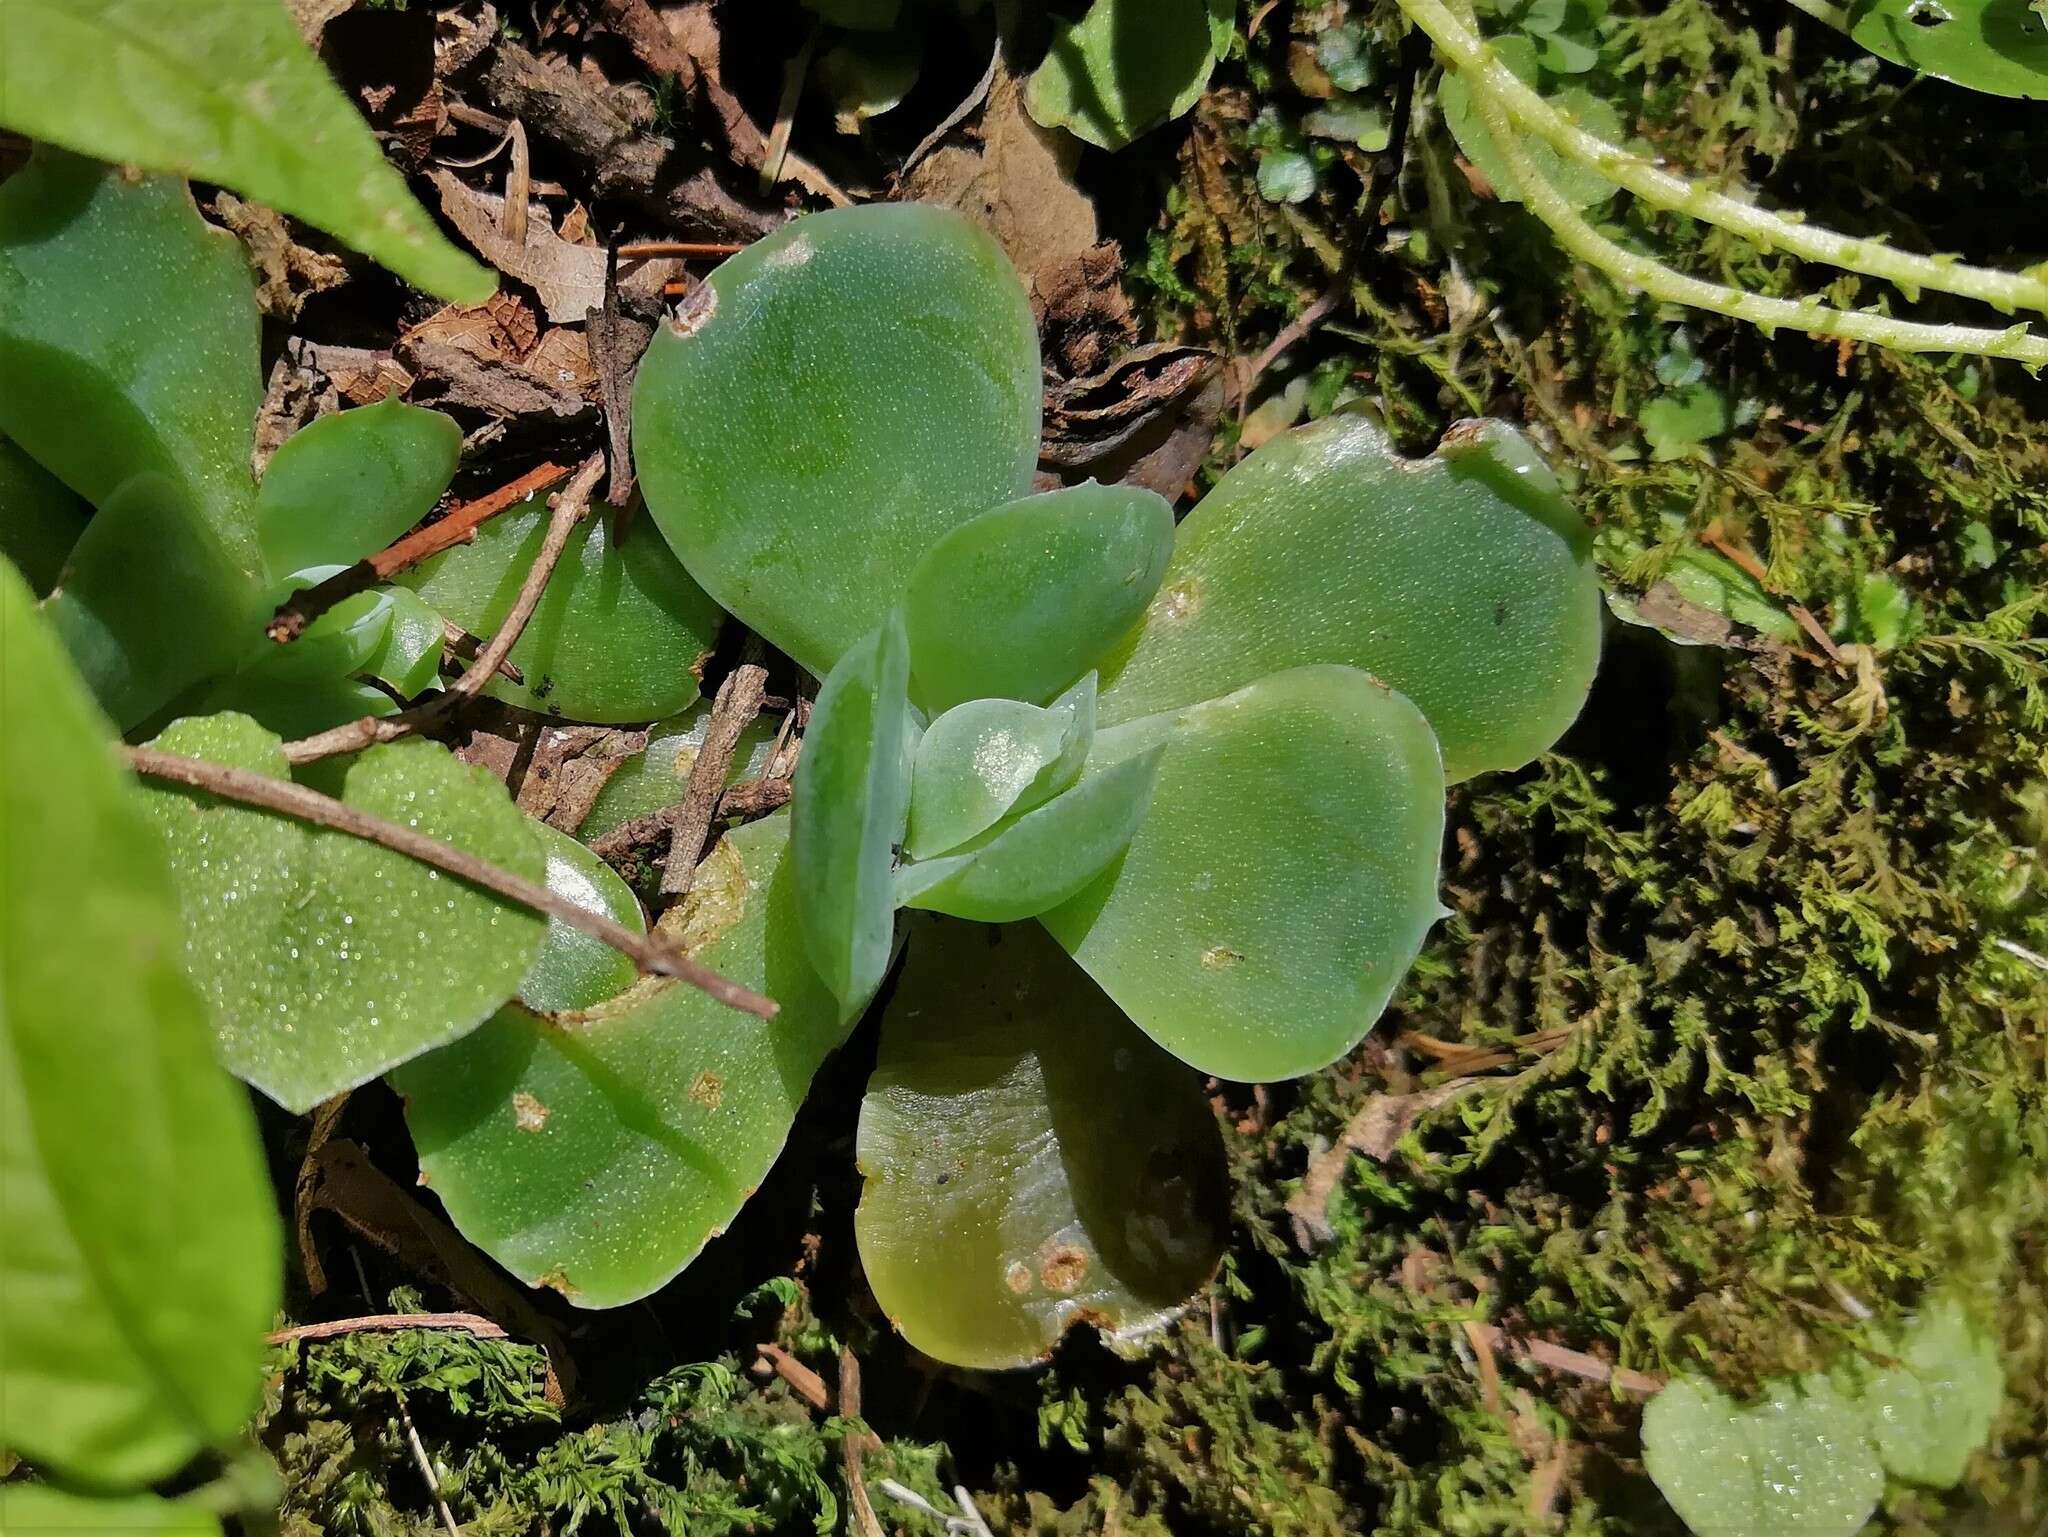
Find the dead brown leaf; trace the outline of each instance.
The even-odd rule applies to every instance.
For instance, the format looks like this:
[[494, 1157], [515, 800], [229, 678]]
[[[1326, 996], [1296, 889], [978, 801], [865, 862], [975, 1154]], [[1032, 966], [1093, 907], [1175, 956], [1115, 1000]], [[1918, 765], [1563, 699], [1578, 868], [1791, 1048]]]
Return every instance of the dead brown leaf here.
[[[558, 235], [543, 208], [532, 207], [523, 243], [514, 244], [501, 231], [502, 197], [474, 190], [445, 168], [430, 173], [443, 211], [473, 248], [498, 270], [532, 288], [539, 295], [547, 319], [556, 324], [578, 323], [603, 302], [606, 255], [602, 250], [565, 241]], [[621, 279], [621, 290], [643, 305], [657, 304], [663, 286], [681, 270], [678, 262], [649, 260]]]
[[257, 301], [262, 313], [274, 319], [295, 320], [308, 297], [343, 285], [349, 275], [341, 257], [307, 248], [293, 240], [284, 217], [263, 205], [243, 201], [223, 190], [214, 198], [214, 211], [224, 225], [242, 241], [257, 280]]

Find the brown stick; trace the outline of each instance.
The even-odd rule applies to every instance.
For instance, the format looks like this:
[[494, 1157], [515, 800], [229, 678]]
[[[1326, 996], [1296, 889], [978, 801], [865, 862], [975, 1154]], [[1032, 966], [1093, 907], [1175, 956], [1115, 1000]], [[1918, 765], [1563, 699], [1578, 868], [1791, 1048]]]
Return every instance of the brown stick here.
[[125, 748], [126, 760], [137, 773], [212, 793], [221, 797], [349, 834], [437, 868], [524, 907], [560, 921], [617, 949], [645, 972], [684, 980], [732, 1007], [765, 1020], [774, 1018], [778, 1006], [770, 999], [724, 977], [655, 936], [638, 934], [541, 886], [502, 869], [462, 849], [378, 817], [305, 786], [229, 765], [141, 748]]
[[295, 640], [311, 623], [340, 602], [456, 544], [472, 542], [477, 526], [562, 479], [569, 471], [562, 466], [546, 462], [486, 496], [451, 510], [447, 516], [402, 538], [389, 547], [288, 598], [276, 610], [266, 630], [269, 638], [281, 644]]
[[1542, 1340], [1524, 1340], [1507, 1334], [1496, 1326], [1471, 1322], [1465, 1326], [1468, 1338], [1476, 1345], [1481, 1341], [1550, 1369], [1592, 1381], [1612, 1384], [1624, 1391], [1647, 1396], [1661, 1391], [1666, 1384], [1665, 1379], [1657, 1375], [1611, 1365], [1597, 1357]]
[[[886, 1537], [885, 1530], [877, 1518], [862, 1475], [863, 1458], [867, 1452], [882, 1450], [882, 1442], [870, 1430], [849, 1430], [842, 1438], [842, 1454], [853, 1519], [851, 1524], [860, 1537]], [[839, 1389], [839, 1412], [842, 1418], [857, 1421], [861, 1418], [861, 1378], [859, 1362], [849, 1347], [842, 1345], [840, 1356]]]
[[829, 1413], [831, 1408], [830, 1393], [821, 1377], [782, 1347], [771, 1342], [763, 1342], [756, 1345], [758, 1357], [755, 1370], [764, 1374], [770, 1372], [780, 1377], [801, 1397], [818, 1410]]
[[370, 1315], [290, 1327], [266, 1334], [265, 1343], [271, 1345], [300, 1341], [320, 1341], [363, 1332], [395, 1332], [414, 1329], [428, 1329], [468, 1333], [476, 1337], [490, 1339], [509, 1338], [508, 1331], [493, 1321], [476, 1314], [463, 1312]]
[[748, 248], [742, 243], [654, 240], [621, 244], [616, 251], [621, 261], [667, 258], [722, 257], [733, 255]]
[[750, 638], [742, 660], [720, 685], [700, 749], [694, 761], [680, 803], [672, 809], [670, 842], [661, 885], [662, 896], [674, 899], [689, 893], [698, 862], [741, 735], [758, 714], [766, 682], [766, 669], [758, 662], [763, 650], [758, 639]]
[[[444, 643], [448, 655], [466, 662], [474, 662], [484, 644], [478, 637], [444, 617], [442, 622]], [[499, 675], [516, 684], [524, 684], [523, 671], [507, 660], [499, 664]]]

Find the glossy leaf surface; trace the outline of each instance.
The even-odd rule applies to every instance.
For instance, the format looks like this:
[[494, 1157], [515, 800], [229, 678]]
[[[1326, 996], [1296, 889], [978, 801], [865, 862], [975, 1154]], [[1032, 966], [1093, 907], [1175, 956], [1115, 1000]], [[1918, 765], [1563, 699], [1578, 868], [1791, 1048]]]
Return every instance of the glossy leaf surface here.
[[914, 696], [935, 712], [976, 698], [1000, 697], [1043, 704], [1082, 675], [1139, 620], [1157, 589], [1174, 547], [1173, 511], [1162, 497], [1139, 488], [1088, 484], [1021, 499], [985, 513], [942, 537], [912, 571], [903, 604], [911, 644]]
[[38, 1537], [49, 1532], [76, 1532], [99, 1537], [139, 1537], [143, 1534], [176, 1534], [180, 1537], [218, 1537], [222, 1530], [220, 1517], [193, 1501], [165, 1499], [151, 1494], [101, 1497], [72, 1493], [44, 1484], [17, 1483], [0, 1488], [0, 1537]]
[[1523, 438], [1496, 422], [1457, 427], [1430, 458], [1408, 461], [1394, 453], [1380, 429], [1359, 416], [1333, 417], [1279, 437], [1233, 469], [1180, 525], [1173, 561], [1137, 635], [1102, 665], [1101, 721], [1108, 725], [1210, 699], [1288, 666], [1339, 662], [1369, 671], [1414, 700], [1438, 735], [1449, 780], [1519, 766], [1549, 747], [1578, 714], [1599, 657], [1600, 607], [1588, 531]]
[[775, 998], [781, 1010], [769, 1023], [732, 1010], [687, 984], [652, 978], [595, 1009], [550, 1020], [514, 1006], [456, 1045], [412, 1062], [395, 1074], [426, 1178], [466, 1237], [530, 1284], [550, 1286], [583, 1307], [612, 1307], [639, 1299], [668, 1281], [728, 1224], [774, 1161], [817, 1068], [845, 1034], [844, 1014], [811, 970], [798, 939], [795, 891], [786, 855], [789, 818], [780, 814], [729, 833], [701, 863], [690, 898], [656, 927], [706, 964]]
[[1137, 1341], [1166, 1323], [1214, 1271], [1227, 1227], [1226, 1180], [1220, 1140], [1199, 1077], [1150, 1043], [1035, 924], [990, 929], [944, 921], [915, 928], [900, 981], [883, 1018], [879, 1057], [861, 1113], [857, 1155], [866, 1182], [855, 1222], [864, 1271], [883, 1309], [912, 1345], [942, 1361], [973, 1368], [1015, 1367], [1043, 1359], [1067, 1327], [1087, 1320], [1117, 1344]]
[[1317, 1069], [1351, 1049], [1376, 1021], [1441, 911], [1435, 894], [1444, 816], [1441, 768], [1427, 723], [1409, 702], [1355, 669], [1323, 666], [1289, 670], [1216, 700], [1100, 733], [1081, 787], [1113, 764], [1165, 743], [1151, 810], [1123, 857], [1085, 891], [1041, 919], [1134, 1021], [1166, 1049], [1204, 1072], [1248, 1082], [1289, 1078]]
[[205, 1447], [233, 1438], [258, 1403], [263, 1335], [280, 1300], [279, 1229], [258, 1136], [243, 1093], [215, 1064], [204, 1005], [183, 974], [175, 887], [154, 854], [140, 794], [114, 764], [112, 737], [12, 569], [0, 561], [0, 1189], [0, 1446], [83, 1482], [135, 1485], [169, 1476]]
[[957, 854], [905, 868], [898, 876], [897, 899], [905, 905], [987, 923], [1010, 922], [1042, 913], [1076, 895], [1127, 847], [1151, 804], [1163, 747], [1156, 747], [1126, 757], [1032, 810], [1004, 822]]
[[86, 523], [89, 509], [64, 485], [10, 441], [0, 437], [0, 553], [12, 562], [38, 597], [49, 592]]
[[411, 700], [436, 684], [445, 642], [441, 617], [409, 589], [394, 588], [383, 594], [391, 600], [391, 609], [383, 640], [359, 670], [390, 685], [401, 696]]
[[896, 604], [912, 567], [940, 535], [976, 514], [1028, 492], [1039, 443], [1041, 394], [1037, 332], [1022, 284], [993, 239], [952, 211], [893, 202], [808, 215], [724, 263], [684, 301], [682, 318], [659, 329], [636, 380], [633, 411], [634, 452], [649, 510], [692, 574], [717, 601], [818, 676]]
[[909, 801], [911, 756], [907, 645], [900, 617], [892, 613], [870, 637], [849, 650], [821, 685], [812, 710], [793, 784], [791, 847], [805, 947], [820, 976], [849, 1013], [857, 1012], [881, 981], [891, 950], [895, 901], [891, 875], [895, 848], [904, 835]]
[[1113, 151], [1192, 108], [1206, 86], [1216, 58], [1209, 16], [1216, 6], [1202, 0], [1096, 0], [1077, 22], [1057, 23], [1046, 59], [1029, 79], [1024, 100], [1032, 117], [1045, 126], [1063, 128], [1091, 144]]
[[920, 740], [914, 757], [905, 852], [916, 860], [930, 858], [953, 849], [989, 829], [1010, 812], [1030, 809], [1068, 787], [1079, 775], [1094, 736], [1095, 679], [1091, 673], [1052, 706], [1044, 709], [1012, 699], [973, 699], [934, 719]]
[[[474, 1028], [514, 994], [540, 949], [545, 922], [536, 915], [418, 862], [360, 839], [180, 788], [152, 785], [147, 796], [157, 841], [169, 859], [187, 932], [187, 968], [213, 1012], [220, 1056], [231, 1071], [297, 1113]], [[529, 880], [544, 878], [544, 858], [525, 818], [486, 771], [459, 763], [439, 745], [414, 739], [370, 748], [348, 766], [341, 796], [349, 804], [462, 848]], [[155, 747], [284, 778], [289, 772], [276, 738], [241, 716], [181, 720], [156, 740]]]
[[2048, 21], [2026, 0], [1856, 0], [1848, 7], [1850, 37], [1884, 59], [1986, 93], [2037, 100], [2048, 98]]
[[[633, 962], [609, 945], [550, 916], [539, 953], [519, 985], [519, 1001], [532, 1011], [555, 1013], [591, 1007], [626, 990], [639, 976]], [[529, 823], [544, 849], [548, 889], [633, 931], [645, 933], [645, 917], [633, 893], [615, 871], [572, 838], [543, 822]]]
[[387, 546], [426, 516], [454, 476], [463, 438], [456, 421], [442, 413], [406, 405], [394, 399], [318, 418], [288, 438], [269, 463], [257, 495], [258, 537], [272, 578], [315, 566], [346, 566]]
[[[579, 839], [590, 843], [630, 821], [676, 803], [681, 798], [710, 724], [710, 704], [702, 701], [691, 709], [651, 728], [647, 748], [625, 760], [606, 781], [578, 831]], [[765, 713], [743, 728], [725, 781], [728, 786], [760, 775], [767, 769], [779, 725]]]
[[[1510, 32], [1489, 39], [1494, 55], [1526, 83], [1541, 90], [1556, 107], [1587, 132], [1609, 143], [1625, 142], [1627, 136], [1615, 106], [1604, 97], [1577, 83], [1548, 86], [1543, 79], [1537, 45], [1529, 36]], [[1438, 90], [1445, 121], [1457, 143], [1503, 203], [1524, 201], [1510, 164], [1497, 148], [1467, 81], [1455, 72], [1447, 71]], [[1563, 156], [1545, 142], [1529, 138], [1520, 146], [1546, 181], [1576, 207], [1590, 207], [1610, 201], [1617, 187], [1590, 168]]]
[[1806, 1392], [1789, 1383], [1777, 1385], [1761, 1403], [1742, 1408], [1704, 1379], [1679, 1378], [1657, 1394], [1644, 1409], [1642, 1425], [1643, 1460], [1657, 1487], [1698, 1537], [1775, 1537], [1790, 1532], [1805, 1537], [1852, 1537], [1868, 1521], [1883, 1487], [1883, 1475], [1855, 1406], [1819, 1378], [1808, 1383]]
[[[509, 656], [525, 681], [493, 678], [486, 692], [510, 704], [572, 720], [604, 723], [645, 721], [673, 714], [698, 698], [698, 671], [713, 645], [724, 616], [677, 562], [656, 532], [642, 525], [620, 542], [612, 516], [600, 510], [577, 526], [531, 620]], [[489, 637], [509, 612], [545, 536], [548, 514], [545, 498], [535, 498], [481, 525], [474, 543], [455, 547], [398, 578], [438, 612], [476, 636]]]
[[0, 0], [0, 118], [8, 128], [103, 159], [220, 184], [325, 229], [419, 286], [455, 303], [479, 304], [495, 290], [492, 275], [446, 241], [385, 160], [376, 139], [302, 38], [283, 0], [249, 0], [231, 5], [132, 0]]
[[1896, 1477], [1937, 1488], [1953, 1488], [1962, 1478], [1971, 1455], [1984, 1445], [2003, 1398], [2003, 1374], [1997, 1341], [1972, 1325], [1959, 1304], [1943, 1298], [1933, 1303], [1897, 1339], [1880, 1342], [1897, 1363], [1880, 1369], [1859, 1386], [1858, 1400], [1879, 1462]]

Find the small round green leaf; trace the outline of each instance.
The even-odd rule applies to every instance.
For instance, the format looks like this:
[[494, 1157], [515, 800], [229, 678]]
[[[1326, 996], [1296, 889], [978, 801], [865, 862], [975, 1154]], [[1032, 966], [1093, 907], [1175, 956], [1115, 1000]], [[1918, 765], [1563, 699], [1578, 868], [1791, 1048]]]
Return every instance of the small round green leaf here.
[[1850, 37], [1874, 54], [1914, 70], [1990, 94], [2034, 100], [2048, 99], [2048, 19], [2028, 0], [1854, 0], [1848, 8]]
[[[545, 924], [539, 916], [402, 855], [353, 837], [186, 789], [152, 784], [146, 798], [158, 841], [168, 857], [186, 925], [187, 970], [212, 1009], [220, 1055], [231, 1071], [297, 1113], [471, 1030], [514, 994], [540, 949]], [[414, 739], [371, 748], [350, 764], [341, 797], [349, 804], [457, 846], [531, 881], [545, 876], [540, 846], [499, 782], [432, 743]], [[218, 716], [178, 721], [152, 745], [284, 779], [289, 772], [277, 739], [242, 716]]]
[[[655, 530], [641, 526], [620, 540], [612, 517], [598, 511], [577, 526], [530, 622], [509, 655], [524, 682], [495, 677], [485, 692], [510, 704], [572, 720], [603, 723], [644, 721], [674, 714], [698, 697], [699, 671], [714, 644], [724, 616], [677, 562]], [[544, 498], [535, 498], [481, 525], [474, 543], [456, 546], [397, 578], [435, 610], [474, 635], [489, 637], [509, 612], [545, 536], [548, 514]]]
[[955, 213], [913, 203], [888, 203], [807, 215], [727, 261], [683, 301], [679, 318], [660, 328], [636, 378], [633, 407], [634, 455], [649, 509], [688, 570], [720, 604], [820, 677], [895, 605], [912, 567], [941, 534], [974, 515], [1028, 492], [1040, 438], [1041, 386], [1036, 328], [1022, 284], [993, 238]]
[[[594, 1006], [626, 990], [639, 976], [634, 963], [610, 945], [551, 916], [539, 952], [519, 985], [519, 1001], [536, 1013], [560, 1013]], [[547, 889], [634, 932], [645, 932], [645, 916], [633, 893], [615, 871], [572, 838], [545, 823], [534, 821], [529, 825], [542, 844], [546, 860]]]
[[441, 617], [408, 588], [390, 588], [384, 593], [391, 601], [389, 620], [382, 643], [361, 665], [360, 672], [389, 684], [400, 696], [410, 699], [428, 690], [437, 682], [444, 645], [444, 630]]
[[1227, 1185], [1220, 1138], [1198, 1077], [1154, 1046], [1034, 924], [994, 930], [944, 921], [915, 928], [900, 983], [883, 1017], [879, 1057], [861, 1113], [856, 1154], [866, 1182], [854, 1222], [864, 1270], [883, 1311], [914, 1346], [937, 1359], [973, 1369], [1016, 1367], [1042, 1360], [1069, 1326], [1091, 1322], [1113, 1347], [1135, 1345], [1173, 1318], [1216, 1268], [1227, 1226]]
[[1211, 5], [1204, 0], [1097, 0], [1077, 22], [1057, 22], [1047, 58], [1028, 80], [1025, 97], [1028, 112], [1040, 125], [1063, 128], [1089, 143], [1110, 150], [1120, 149], [1142, 134], [1192, 109], [1206, 86], [1217, 55], [1211, 28]]
[[1442, 910], [1435, 895], [1444, 817], [1441, 767], [1428, 725], [1409, 701], [1356, 669], [1323, 665], [1281, 672], [1225, 697], [1102, 732], [1078, 792], [1110, 766], [1165, 744], [1151, 809], [1124, 856], [1073, 900], [1043, 915], [1042, 922], [1139, 1026], [1173, 1054], [1210, 1074], [1243, 1081], [1275, 1080], [1311, 1072], [1349, 1051], [1374, 1024]]
[[1014, 811], [1028, 810], [1067, 788], [1078, 777], [1093, 740], [1096, 681], [1092, 672], [1051, 706], [1043, 709], [1011, 699], [974, 700], [953, 708], [933, 722], [920, 739], [914, 759], [905, 852], [914, 859], [928, 859], [955, 849]]
[[846, 1033], [847, 1018], [810, 968], [798, 935], [794, 885], [786, 857], [789, 818], [781, 814], [730, 832], [702, 862], [687, 903], [665, 915], [656, 930], [720, 973], [774, 997], [780, 1010], [771, 1022], [736, 1012], [686, 983], [653, 978], [590, 1011], [549, 1019], [513, 1006], [455, 1045], [411, 1062], [395, 1073], [427, 1182], [466, 1237], [529, 1284], [551, 1287], [581, 1307], [615, 1307], [634, 1301], [664, 1285], [726, 1226], [770, 1169], [820, 1064]]
[[942, 537], [912, 571], [902, 606], [911, 645], [914, 695], [922, 706], [936, 712], [976, 698], [999, 697], [1043, 703], [1073, 682], [1136, 623], [1157, 590], [1174, 545], [1172, 508], [1161, 497], [1143, 489], [1090, 483], [1019, 500], [984, 513]]
[[1101, 721], [1109, 725], [1211, 699], [1283, 668], [1320, 662], [1343, 663], [1372, 673], [1413, 699], [1437, 734], [1449, 780], [1522, 765], [1548, 748], [1579, 713], [1598, 660], [1601, 610], [1588, 530], [1524, 438], [1496, 421], [1461, 424], [1426, 460], [1401, 459], [1378, 427], [1360, 416], [1337, 416], [1282, 435], [1233, 469], [1181, 524], [1171, 565], [1138, 633], [1102, 664]]
[[1740, 1407], [1708, 1381], [1681, 1377], [1657, 1394], [1645, 1408], [1642, 1425], [1643, 1462], [1660, 1491], [1698, 1537], [1853, 1537], [1867, 1522], [1883, 1489], [1884, 1477], [1855, 1406], [1819, 1378], [1802, 1385], [1779, 1383], [1755, 1406]]
[[[646, 749], [625, 759], [608, 777], [576, 834], [583, 842], [592, 842], [630, 821], [680, 801], [712, 718], [709, 703], [701, 701], [688, 710], [650, 728]], [[725, 782], [729, 786], [766, 772], [779, 728], [774, 719], [762, 714], [742, 730]]]
[[1998, 1343], [1991, 1334], [1975, 1326], [1952, 1297], [1934, 1301], [1898, 1338], [1879, 1340], [1879, 1349], [1896, 1360], [1859, 1384], [1856, 1399], [1881, 1464], [1895, 1477], [1936, 1488], [1952, 1488], [1962, 1479], [1971, 1455], [1984, 1445], [2003, 1400], [2004, 1383]]
[[820, 976], [850, 1014], [857, 1011], [881, 982], [891, 951], [895, 903], [891, 877], [895, 847], [904, 836], [909, 798], [911, 757], [907, 646], [900, 616], [893, 612], [869, 638], [847, 651], [821, 686], [813, 706], [793, 784], [791, 849], [806, 948]]
[[904, 905], [989, 923], [1010, 922], [1042, 913], [1073, 897], [1128, 846], [1150, 807], [1163, 747], [1155, 747], [1124, 758], [1040, 806], [1004, 822], [956, 854], [902, 869], [897, 880], [897, 900]]
[[405, 405], [395, 399], [322, 417], [290, 436], [272, 459], [257, 494], [258, 533], [267, 568], [274, 579], [313, 566], [344, 566], [386, 547], [427, 515], [455, 475], [463, 434], [453, 419], [440, 412]]

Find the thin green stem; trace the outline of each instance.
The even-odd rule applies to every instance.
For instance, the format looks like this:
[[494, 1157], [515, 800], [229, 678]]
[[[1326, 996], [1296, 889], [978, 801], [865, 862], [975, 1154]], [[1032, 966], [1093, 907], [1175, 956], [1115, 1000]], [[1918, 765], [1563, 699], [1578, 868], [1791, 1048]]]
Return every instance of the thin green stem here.
[[2032, 369], [2048, 365], [2048, 339], [2030, 334], [2022, 324], [2003, 330], [1922, 324], [1863, 312], [1835, 310], [1814, 299], [1793, 301], [1757, 295], [1687, 276], [1615, 243], [1596, 231], [1541, 173], [1516, 135], [1504, 105], [1487, 91], [1477, 89], [1472, 97], [1530, 212], [1547, 225], [1567, 252], [1620, 282], [1658, 299], [1729, 316], [1768, 331], [1784, 328], [1886, 346], [1896, 350], [1962, 353], [2013, 359]]
[[1766, 250], [1780, 249], [1800, 257], [1891, 282], [1913, 299], [1924, 289], [1980, 300], [2006, 314], [2022, 307], [2048, 314], [2048, 279], [2034, 273], [2011, 273], [1964, 264], [1952, 258], [1920, 256], [1892, 249], [1881, 240], [1850, 237], [1765, 210], [1671, 173], [1576, 126], [1501, 62], [1483, 38], [1463, 23], [1442, 0], [1398, 0], [1404, 12], [1471, 86], [1475, 101], [1492, 98], [1512, 124], [1658, 208], [1695, 217], [1732, 232]]

